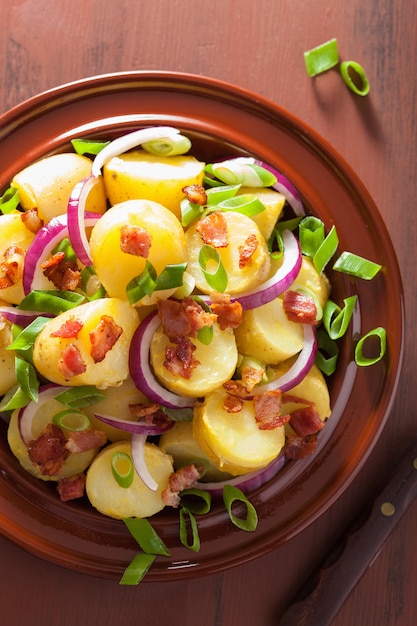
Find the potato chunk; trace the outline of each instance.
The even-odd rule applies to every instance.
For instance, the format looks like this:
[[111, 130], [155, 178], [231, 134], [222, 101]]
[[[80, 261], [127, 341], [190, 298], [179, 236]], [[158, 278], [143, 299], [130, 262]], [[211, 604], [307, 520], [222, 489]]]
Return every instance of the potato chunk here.
[[330, 293], [330, 283], [325, 273], [319, 274], [315, 268], [311, 259], [307, 257], [303, 256], [300, 270], [293, 284], [290, 288], [294, 290], [300, 289], [304, 289], [313, 293], [317, 299], [321, 307], [323, 308], [329, 297]]
[[35, 236], [25, 225], [22, 220], [20, 212], [11, 214], [0, 215], [0, 264], [5, 262], [5, 266], [0, 269], [0, 279], [7, 278], [7, 260], [8, 254], [13, 252], [13, 247], [16, 247], [18, 265], [13, 268], [11, 279], [12, 284], [8, 286], [5, 280], [4, 287], [0, 289], [0, 298], [10, 304], [19, 304], [24, 296], [22, 281], [23, 273], [24, 257]]
[[252, 220], [256, 222], [265, 240], [268, 240], [283, 209], [286, 200], [284, 195], [270, 188], [263, 188], [241, 187], [236, 195], [251, 194], [260, 200], [265, 205], [265, 210], [251, 217]]

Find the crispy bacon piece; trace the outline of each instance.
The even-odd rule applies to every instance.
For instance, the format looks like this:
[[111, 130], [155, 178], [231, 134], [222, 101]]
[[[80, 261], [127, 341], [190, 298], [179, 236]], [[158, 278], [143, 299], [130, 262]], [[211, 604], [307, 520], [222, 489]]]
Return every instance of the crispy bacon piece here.
[[120, 247], [122, 251], [128, 254], [145, 258], [149, 257], [149, 251], [151, 247], [151, 235], [146, 229], [138, 225], [123, 225], [120, 230], [121, 231], [120, 240]]
[[227, 223], [222, 213], [217, 211], [208, 214], [208, 215], [200, 220], [196, 226], [196, 230], [199, 234], [204, 244], [210, 245], [216, 248], [224, 248], [228, 246], [228, 238]]
[[241, 324], [243, 311], [242, 306], [238, 301], [230, 302], [230, 294], [222, 294], [215, 291], [211, 296], [212, 301], [210, 306], [214, 314], [217, 314], [217, 321], [221, 329], [223, 330], [227, 328], [235, 329]]
[[260, 383], [262, 381], [264, 374], [264, 369], [260, 368], [255, 368], [248, 365], [244, 365], [241, 369], [241, 375], [242, 381], [249, 392], [254, 388], [256, 384]]
[[172, 420], [160, 408], [158, 404], [149, 402], [150, 403], [145, 403], [129, 404], [128, 408], [132, 416], [138, 418], [138, 421], [142, 420], [145, 424], [153, 424], [157, 426], [162, 427], [172, 423]]
[[162, 499], [165, 505], [177, 508], [180, 502], [180, 492], [191, 487], [201, 478], [204, 473], [205, 469], [203, 465], [190, 464], [181, 468], [170, 475], [166, 489], [161, 492]]
[[158, 313], [162, 323], [163, 331], [172, 342], [176, 342], [183, 338], [192, 337], [196, 337], [199, 329], [205, 326], [212, 326], [217, 319], [216, 315], [207, 312], [196, 302], [189, 296], [180, 301], [172, 299], [162, 300], [158, 301]]
[[272, 390], [259, 395], [254, 396], [253, 401], [256, 421], [260, 430], [271, 430], [284, 425], [289, 422], [290, 416], [288, 415], [281, 415], [281, 398], [282, 394], [280, 390]]
[[313, 325], [317, 323], [317, 308], [314, 299], [300, 292], [292, 290], [288, 290], [284, 292], [283, 301], [283, 307], [287, 317], [290, 321]]
[[28, 455], [32, 463], [37, 466], [43, 475], [52, 476], [59, 474], [69, 454], [65, 446], [66, 440], [62, 431], [56, 424], [49, 423], [39, 437], [28, 444]]
[[65, 347], [61, 354], [61, 357], [58, 363], [57, 367], [62, 376], [67, 380], [86, 371], [86, 365], [82, 359], [81, 354], [77, 346], [70, 344]]
[[190, 379], [194, 369], [201, 363], [196, 359], [193, 358], [193, 353], [197, 347], [188, 339], [183, 337], [174, 345], [170, 345], [166, 347], [164, 365], [173, 375], [182, 377], [186, 379]]
[[241, 411], [243, 407], [243, 400], [235, 396], [228, 394], [224, 399], [223, 403], [222, 408], [229, 413], [237, 413]]
[[314, 434], [318, 432], [323, 428], [324, 424], [320, 418], [318, 413], [313, 406], [309, 406], [297, 409], [291, 413], [290, 424], [294, 431], [299, 435], [304, 436]]
[[312, 454], [316, 451], [318, 442], [316, 434], [303, 436], [295, 434], [289, 434], [286, 439], [286, 443], [284, 450], [285, 457], [290, 460], [296, 460], [304, 458]]
[[57, 482], [57, 490], [60, 497], [61, 501], [66, 502], [75, 499], [83, 497], [84, 493], [86, 477], [84, 474], [78, 474], [70, 477], [65, 478], [61, 479]]
[[83, 326], [83, 322], [74, 318], [70, 318], [65, 322], [62, 325], [57, 331], [51, 333], [50, 337], [69, 338], [76, 338], [79, 332]]
[[54, 285], [58, 289], [74, 291], [81, 285], [81, 273], [75, 260], [65, 260], [65, 252], [58, 252], [41, 264], [44, 274]]
[[104, 432], [100, 430], [90, 429], [91, 428], [80, 431], [71, 431], [68, 436], [65, 446], [67, 450], [72, 453], [80, 453], [102, 447], [106, 442], [107, 438]]
[[255, 234], [253, 233], [247, 237], [243, 245], [238, 247], [239, 253], [239, 268], [242, 269], [251, 264], [252, 260], [252, 257], [258, 246], [258, 240]]
[[240, 382], [236, 380], [231, 380], [224, 383], [223, 387], [229, 394], [238, 398], [245, 399], [249, 399], [250, 395], [248, 391], [244, 385]]
[[108, 351], [111, 350], [114, 345], [121, 335], [123, 331], [121, 327], [117, 325], [112, 316], [102, 315], [97, 326], [89, 335], [91, 344], [90, 353], [95, 363], [101, 362], [105, 357]]
[[202, 185], [195, 184], [189, 185], [182, 188], [182, 190], [190, 202], [204, 206], [207, 204], [207, 193], [205, 189]]
[[24, 255], [24, 251], [19, 247], [15, 245], [10, 245], [4, 253], [3, 259], [0, 264], [0, 273], [3, 275], [0, 279], [0, 290], [11, 286], [17, 283], [21, 279], [23, 271]]
[[44, 222], [39, 218], [37, 208], [31, 209], [26, 211], [21, 214], [21, 219], [24, 224], [29, 231], [35, 234], [42, 228]]

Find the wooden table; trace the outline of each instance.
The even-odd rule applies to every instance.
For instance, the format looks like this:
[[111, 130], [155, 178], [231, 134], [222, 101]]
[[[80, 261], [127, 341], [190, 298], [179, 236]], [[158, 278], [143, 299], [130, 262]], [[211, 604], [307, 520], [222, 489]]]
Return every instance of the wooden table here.
[[[305, 578], [315, 569], [331, 545], [367, 501], [406, 447], [416, 430], [414, 369], [417, 351], [412, 322], [416, 309], [415, 243], [417, 239], [416, 184], [417, 177], [415, 105], [417, 98], [417, 2], [404, 0], [295, 2], [291, 0], [213, 0], [205, 3], [194, 0], [120, 0], [112, 3], [95, 0], [68, 2], [61, 0], [2, 0], [0, 11], [1, 20], [0, 57], [2, 71], [0, 112], [41, 91], [90, 75], [134, 69], [176, 70], [219, 78], [253, 90], [283, 106], [316, 129], [335, 146], [360, 177], [372, 195], [392, 235], [403, 276], [408, 324], [403, 375], [390, 419], [368, 463], [347, 491], [319, 520], [294, 539], [268, 555], [229, 571], [193, 580], [124, 588], [114, 582], [72, 572], [36, 558], [0, 537], [0, 618], [2, 625], [63, 626], [95, 624], [102, 626], [137, 625], [265, 626], [279, 623], [278, 615]], [[410, 626], [417, 623], [415, 542], [417, 522], [417, 504], [413, 504], [333, 621], [334, 626], [373, 624], [384, 626]], [[328, 72], [313, 83], [304, 69], [303, 52], [335, 36], [342, 60], [354, 59], [364, 66], [371, 84], [370, 96], [359, 98], [346, 89], [336, 72]]]

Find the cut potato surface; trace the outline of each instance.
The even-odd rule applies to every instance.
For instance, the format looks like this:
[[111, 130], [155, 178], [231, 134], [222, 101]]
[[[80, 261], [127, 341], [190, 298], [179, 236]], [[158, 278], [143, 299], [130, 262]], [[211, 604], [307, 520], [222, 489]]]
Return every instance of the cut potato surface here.
[[251, 218], [258, 226], [265, 240], [267, 241], [272, 233], [276, 223], [280, 216], [285, 204], [286, 199], [284, 195], [270, 188], [263, 188], [241, 187], [236, 195], [242, 195], [249, 194], [254, 196], [260, 200], [265, 206], [265, 210], [251, 217]]
[[184, 196], [183, 187], [195, 184], [202, 184], [205, 164], [190, 156], [180, 156], [164, 157], [152, 155], [144, 151], [137, 150], [110, 159], [103, 168], [104, 181], [109, 201], [114, 205], [130, 199], [148, 199], [162, 204], [180, 218], [180, 201]]
[[206, 395], [231, 378], [236, 368], [238, 356], [234, 334], [230, 329], [221, 330], [217, 324], [213, 324], [213, 339], [209, 345], [203, 344], [197, 339], [190, 340], [196, 347], [192, 357], [200, 362], [193, 370], [189, 379], [174, 374], [168, 370], [164, 363], [166, 359], [165, 355], [167, 346], [173, 345], [159, 326], [152, 338], [150, 346], [150, 360], [155, 373], [164, 386], [173, 392], [188, 397], [200, 397]]
[[203, 403], [194, 409], [193, 434], [199, 445], [212, 460], [218, 469], [228, 472], [233, 475], [245, 474], [262, 468], [269, 464], [280, 452], [285, 442], [285, 432], [284, 427], [279, 427], [272, 430], [260, 430], [255, 420], [253, 401], [244, 401], [242, 409], [239, 413], [228, 413], [223, 407], [226, 391], [222, 388], [206, 396]]
[[[130, 200], [114, 206], [105, 213], [92, 230], [90, 241], [91, 255], [97, 276], [109, 295], [127, 300], [126, 289], [129, 282], [143, 272], [148, 260], [154, 267], [159, 277], [166, 265], [186, 262], [186, 252], [184, 232], [180, 223], [173, 213], [160, 204], [149, 200]], [[121, 229], [126, 226], [143, 229], [150, 237], [150, 248], [146, 257], [123, 251], [121, 247]], [[139, 303], [148, 305], [152, 303], [146, 295]], [[153, 296], [155, 301], [158, 296], [162, 296], [162, 292], [154, 292]], [[172, 290], [166, 290], [165, 297], [172, 295]]]
[[117, 519], [136, 517], [141, 518], [151, 516], [166, 507], [160, 494], [167, 486], [169, 477], [173, 470], [172, 459], [154, 444], [145, 443], [145, 460], [150, 473], [158, 485], [156, 492], [150, 490], [135, 472], [132, 484], [127, 488], [121, 487], [113, 476], [111, 461], [114, 453], [121, 452], [130, 455], [130, 443], [126, 441], [114, 443], [102, 450], [93, 461], [87, 473], [86, 486], [86, 493], [92, 505], [101, 513]]
[[317, 299], [321, 307], [323, 308], [329, 297], [330, 293], [330, 284], [328, 279], [323, 273], [319, 274], [315, 268], [311, 259], [307, 257], [303, 256], [300, 270], [293, 284], [290, 289], [295, 290], [300, 289], [304, 289], [313, 293]]
[[[268, 277], [270, 269], [270, 258], [265, 240], [255, 222], [250, 218], [244, 215], [230, 211], [222, 213], [227, 226], [228, 246], [216, 248], [220, 256], [222, 264], [228, 276], [227, 293], [232, 294], [238, 293], [255, 287], [261, 283]], [[186, 238], [189, 262], [187, 270], [194, 278], [197, 288], [205, 293], [209, 293], [213, 290], [208, 284], [200, 267], [199, 258], [200, 251], [204, 243], [198, 230], [199, 222], [195, 222], [186, 232]], [[240, 266], [240, 251], [245, 248], [250, 240], [256, 240], [256, 248], [245, 265]], [[206, 268], [210, 272], [210, 267]]]
[[[22, 220], [20, 213], [13, 213], [0, 215], [0, 262], [6, 259], [8, 251], [12, 253], [12, 247], [14, 246], [25, 254], [32, 242], [35, 236], [25, 225]], [[16, 271], [16, 279], [13, 284], [0, 290], [0, 295], [1, 299], [10, 304], [19, 304], [25, 295], [22, 284], [23, 268], [23, 258], [20, 266]]]
[[[46, 222], [55, 217], [66, 213], [70, 195], [75, 185], [85, 178], [91, 175], [92, 160], [87, 157], [73, 153], [62, 153], [46, 157], [30, 165], [15, 175], [10, 185], [18, 189], [21, 206], [26, 210], [37, 208], [39, 217]], [[103, 181], [99, 179], [86, 200], [86, 210], [103, 214], [107, 207], [106, 199]]]
[[[11, 387], [17, 383], [17, 380], [15, 366], [15, 351], [11, 350], [7, 350], [7, 348], [13, 340], [11, 323], [0, 317], [0, 369], [1, 373], [0, 382], [0, 395], [4, 395]], [[0, 306], [5, 305], [0, 300]]]

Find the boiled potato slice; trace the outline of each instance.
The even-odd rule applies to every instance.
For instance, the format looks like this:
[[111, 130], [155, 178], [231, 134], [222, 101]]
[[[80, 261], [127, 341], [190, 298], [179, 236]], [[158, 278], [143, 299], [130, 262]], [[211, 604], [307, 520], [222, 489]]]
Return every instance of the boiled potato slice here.
[[240, 353], [244, 355], [255, 357], [268, 364], [274, 364], [286, 360], [301, 350], [303, 346], [303, 330], [301, 325], [288, 320], [280, 298], [276, 298], [269, 303], [243, 312], [243, 319], [241, 324], [235, 331], [236, 342]]
[[[13, 339], [11, 325], [8, 321], [1, 317], [0, 318], [0, 369], [1, 373], [0, 384], [0, 395], [4, 395], [11, 387], [17, 383], [15, 364], [15, 351], [5, 349], [9, 346]], [[5, 303], [0, 302], [0, 306]]]
[[187, 422], [176, 422], [173, 427], [163, 433], [160, 438], [159, 447], [166, 453], [172, 456], [174, 463], [174, 468], [178, 469], [192, 463], [198, 463], [201, 459], [208, 468], [201, 481], [210, 482], [216, 482], [225, 480], [231, 477], [229, 473], [219, 471], [212, 461], [203, 451], [197, 442], [193, 435], [193, 425], [191, 420]]
[[131, 199], [148, 199], [162, 204], [180, 218], [180, 201], [184, 197], [183, 186], [202, 183], [205, 164], [190, 156], [180, 156], [164, 157], [152, 155], [144, 151], [139, 150], [126, 153], [111, 159], [104, 165], [103, 172], [104, 182], [109, 199], [112, 205]]
[[[9, 424], [7, 437], [10, 448], [12, 452], [25, 470], [35, 477], [45, 481], [55, 481], [81, 473], [89, 466], [92, 460], [97, 453], [97, 449], [90, 450], [78, 453], [71, 453], [65, 461], [62, 469], [59, 474], [52, 476], [42, 474], [37, 466], [33, 464], [29, 457], [27, 447], [21, 437], [18, 425], [18, 418], [19, 410], [15, 410], [12, 414]], [[63, 410], [63, 405], [58, 400], [52, 399], [44, 403], [34, 416], [32, 429], [35, 440], [39, 436], [47, 425], [51, 422], [54, 415]]]
[[293, 284], [290, 289], [294, 290], [301, 289], [312, 292], [316, 297], [321, 307], [323, 308], [329, 298], [330, 292], [330, 282], [325, 274], [319, 274], [315, 268], [311, 258], [303, 256], [300, 270]]
[[245, 474], [262, 468], [269, 464], [279, 453], [285, 442], [285, 432], [284, 427], [279, 427], [272, 430], [260, 430], [255, 420], [253, 401], [244, 401], [242, 410], [237, 413], [229, 413], [222, 407], [227, 392], [221, 388], [206, 396], [202, 404], [194, 409], [193, 430], [194, 436], [200, 446], [220, 470], [228, 472], [233, 475]]
[[[26, 253], [35, 236], [25, 225], [22, 220], [20, 213], [7, 214], [0, 215], [0, 264], [5, 258], [6, 252], [14, 246]], [[19, 304], [24, 297], [24, 293], [22, 284], [23, 268], [23, 258], [22, 263], [18, 270], [17, 280], [13, 285], [0, 289], [0, 298], [10, 304]], [[1, 272], [0, 277], [3, 277], [3, 272]]]
[[[222, 212], [226, 221], [228, 237], [228, 246], [221, 248], [217, 248], [224, 268], [228, 276], [227, 292], [233, 294], [254, 288], [267, 278], [270, 270], [270, 259], [265, 240], [255, 222], [250, 218], [244, 215], [231, 212]], [[213, 290], [208, 284], [204, 276], [199, 263], [199, 254], [204, 243], [197, 229], [199, 222], [195, 222], [186, 232], [186, 239], [189, 261], [187, 270], [194, 278], [197, 288], [205, 293], [209, 293]], [[245, 247], [248, 238], [256, 237], [257, 246], [248, 263], [239, 268], [240, 253], [238, 248]]]
[[[18, 189], [21, 206], [26, 210], [37, 208], [39, 217], [46, 222], [56, 216], [66, 213], [68, 202], [71, 192], [76, 184], [91, 174], [92, 160], [86, 157], [75, 153], [62, 153], [46, 157], [30, 165], [15, 175], [10, 185]], [[107, 207], [103, 181], [99, 179], [89, 195], [86, 204], [86, 210], [101, 213], [105, 211]]]
[[[115, 298], [105, 298], [83, 304], [64, 312], [47, 322], [36, 338], [33, 354], [34, 364], [39, 373], [47, 379], [58, 384], [75, 386], [84, 385], [94, 385], [100, 388], [120, 385], [127, 377], [129, 373], [128, 358], [130, 343], [139, 321], [136, 310], [125, 301]], [[114, 344], [106, 353], [103, 360], [96, 362], [91, 355], [91, 345], [90, 332], [94, 331], [100, 323], [102, 316], [109, 316], [123, 331]], [[72, 344], [79, 352], [82, 360], [86, 367], [85, 371], [67, 378], [61, 373], [59, 364], [64, 350]], [[83, 324], [76, 337], [51, 336], [59, 330], [63, 325], [77, 319]]]
[[[92, 229], [90, 244], [92, 260], [98, 277], [110, 296], [127, 300], [126, 289], [129, 282], [143, 272], [147, 260], [153, 265], [158, 275], [162, 272], [166, 265], [186, 262], [186, 252], [184, 232], [180, 223], [173, 213], [160, 204], [149, 200], [129, 200], [113, 207], [106, 212]], [[141, 227], [147, 231], [151, 238], [151, 246], [147, 258], [122, 251], [121, 246], [121, 229], [124, 225]], [[171, 289], [163, 292], [154, 292], [154, 298], [163, 294], [168, 298], [172, 293]], [[147, 305], [154, 303], [146, 296], [139, 303]]]
[[265, 240], [267, 241], [272, 233], [276, 223], [280, 216], [286, 200], [284, 195], [275, 190], [268, 188], [263, 188], [241, 187], [236, 195], [251, 194], [260, 200], [265, 205], [265, 210], [251, 217], [252, 220], [256, 222]]
[[120, 487], [112, 474], [111, 460], [114, 453], [121, 452], [130, 455], [130, 442], [125, 441], [114, 443], [102, 450], [93, 461], [87, 473], [86, 486], [86, 493], [92, 505], [100, 512], [111, 517], [118, 519], [133, 517], [141, 518], [151, 516], [163, 509], [165, 505], [161, 496], [162, 491], [167, 487], [169, 477], [173, 470], [172, 459], [155, 445], [150, 443], [145, 443], [145, 460], [150, 473], [158, 484], [158, 488], [154, 493], [145, 485], [139, 476], [135, 473], [131, 486], [127, 488]]
[[156, 331], [151, 341], [150, 350], [150, 358], [155, 374], [166, 388], [175, 393], [189, 397], [201, 397], [212, 391], [231, 378], [237, 365], [238, 355], [234, 334], [230, 329], [220, 330], [219, 325], [213, 324], [213, 339], [209, 345], [203, 344], [197, 339], [190, 340], [196, 347], [192, 357], [200, 362], [193, 371], [190, 379], [175, 375], [164, 366], [166, 347], [172, 345], [160, 326]]

